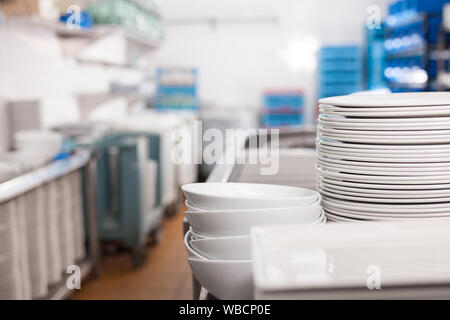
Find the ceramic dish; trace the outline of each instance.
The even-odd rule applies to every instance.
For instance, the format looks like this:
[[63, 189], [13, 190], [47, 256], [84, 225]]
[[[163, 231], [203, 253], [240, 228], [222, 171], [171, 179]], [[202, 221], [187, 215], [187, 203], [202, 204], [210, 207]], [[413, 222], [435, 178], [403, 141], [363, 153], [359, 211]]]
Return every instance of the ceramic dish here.
[[211, 237], [222, 236], [226, 236], [249, 235], [251, 227], [259, 225], [285, 224], [294, 223], [314, 223], [321, 217], [322, 211], [320, 204], [316, 203], [315, 205], [304, 207], [290, 208], [243, 210], [213, 211], [186, 211], [185, 214], [190, 225], [197, 234]]
[[195, 277], [200, 283], [211, 294], [215, 297], [222, 300], [244, 300], [253, 299], [252, 268], [252, 261], [248, 260], [244, 261], [240, 260], [235, 261], [231, 260], [204, 260], [196, 258], [188, 257], [188, 261]]
[[207, 239], [201, 239], [191, 240], [189, 243], [190, 248], [203, 257], [210, 260], [251, 260], [250, 243], [250, 236], [239, 236], [235, 237], [222, 237]]
[[320, 195], [315, 191], [309, 189], [286, 186], [263, 184], [239, 183], [195, 183], [184, 185], [182, 188], [188, 202], [192, 206], [203, 209], [212, 210], [255, 209], [268, 208], [306, 206], [316, 202]]
[[362, 107], [400, 107], [423, 106], [444, 106], [449, 105], [450, 99], [450, 92], [418, 92], [416, 93], [400, 93], [378, 94], [374, 95], [370, 94], [349, 95], [325, 98], [318, 101], [322, 104], [337, 106]]

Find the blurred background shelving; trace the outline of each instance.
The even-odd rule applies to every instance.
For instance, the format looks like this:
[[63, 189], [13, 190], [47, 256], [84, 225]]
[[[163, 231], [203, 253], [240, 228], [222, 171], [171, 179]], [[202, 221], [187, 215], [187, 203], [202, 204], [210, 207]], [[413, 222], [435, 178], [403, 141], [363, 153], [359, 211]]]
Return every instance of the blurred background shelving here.
[[[30, 255], [29, 259], [40, 259], [57, 264], [49, 267], [53, 277], [40, 276], [26, 270], [23, 250], [15, 261], [30, 281], [13, 281], [17, 288], [15, 298], [68, 298], [73, 292], [64, 288], [65, 268], [69, 261], [80, 264], [87, 289], [79, 297], [106, 295], [113, 298], [147, 296], [145, 289], [152, 291], [152, 297], [186, 297], [179, 294], [189, 287], [181, 278], [189, 274], [182, 245], [162, 234], [168, 217], [176, 215], [181, 205], [179, 187], [184, 183], [206, 179], [215, 164], [200, 162], [202, 149], [210, 143], [193, 134], [212, 129], [225, 136], [228, 129], [277, 129], [284, 136], [283, 147], [302, 146], [314, 148], [318, 99], [329, 96], [360, 93], [450, 90], [450, 2], [442, 0], [325, 0], [321, 1], [269, 0], [195, 0], [0, 0], [0, 194], [13, 190], [11, 181], [24, 181], [24, 176], [63, 167], [87, 153], [86, 163], [77, 168], [83, 177], [79, 185], [64, 182], [63, 175], [45, 179], [38, 203], [49, 206], [54, 217], [45, 217], [56, 240], [47, 239], [54, 255], [47, 259]], [[116, 255], [120, 256], [119, 268], [130, 282], [128, 294], [117, 292], [126, 286], [112, 268], [91, 281], [86, 280], [100, 271], [103, 262]], [[69, 236], [64, 237], [69, 213], [80, 212], [82, 206], [84, 224]], [[190, 155], [193, 162], [176, 164], [170, 152], [176, 147]], [[86, 251], [76, 259], [61, 253], [76, 242]], [[22, 213], [23, 202], [17, 196], [0, 203], [0, 216], [6, 202], [12, 200], [11, 211]], [[170, 242], [174, 251], [165, 256], [161, 247]], [[147, 282], [147, 277], [161, 283], [158, 291]], [[24, 224], [33, 236], [37, 236], [31, 220]], [[181, 230], [175, 228], [167, 233], [172, 237], [181, 237]], [[32, 144], [49, 147], [44, 153], [32, 148]], [[75, 200], [67, 196], [70, 189], [79, 191]], [[152, 260], [150, 250], [156, 250], [159, 261]], [[31, 241], [22, 235], [21, 242], [31, 246]], [[85, 174], [89, 163], [90, 178]], [[105, 277], [114, 284], [104, 284]], [[164, 287], [166, 279], [172, 289]], [[183, 134], [173, 137], [180, 129]]]

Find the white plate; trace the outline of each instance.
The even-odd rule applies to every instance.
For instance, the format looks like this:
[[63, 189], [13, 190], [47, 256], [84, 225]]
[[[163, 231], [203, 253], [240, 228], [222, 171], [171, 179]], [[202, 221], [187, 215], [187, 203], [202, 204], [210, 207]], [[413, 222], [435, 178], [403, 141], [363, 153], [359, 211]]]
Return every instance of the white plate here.
[[325, 124], [333, 124], [337, 123], [353, 125], [354, 124], [368, 125], [372, 124], [383, 125], [402, 125], [423, 124], [431, 126], [433, 125], [448, 124], [450, 120], [450, 117], [424, 117], [402, 118], [357, 118], [359, 117], [351, 118], [343, 116], [319, 114], [319, 120]]
[[[343, 108], [333, 107], [322, 105], [319, 108], [319, 112], [322, 114], [331, 115], [351, 117], [361, 117], [374, 118], [379, 117], [406, 118], [417, 117], [440, 116], [450, 116], [450, 106], [444, 106], [416, 107], [404, 108], [405, 110], [398, 110], [402, 108], [360, 108]], [[344, 110], [346, 109], [354, 109], [352, 110]]]
[[437, 135], [439, 134], [431, 135], [413, 135], [408, 131], [401, 135], [368, 135], [353, 133], [351, 132], [346, 134], [336, 133], [319, 132], [317, 137], [324, 137], [324, 139], [331, 139], [338, 140], [346, 138], [355, 138], [366, 141], [363, 143], [373, 143], [380, 140], [388, 140], [388, 141], [392, 140], [396, 141], [401, 140], [418, 140], [416, 144], [423, 144], [419, 141], [422, 140], [426, 141], [433, 140], [439, 140], [448, 139], [450, 136], [449, 134], [445, 134]]
[[[322, 133], [337, 134], [367, 135], [376, 136], [402, 136], [407, 134], [410, 135], [426, 136], [443, 135], [450, 135], [450, 130], [413, 130], [405, 132], [406, 131], [389, 130], [385, 131], [367, 130], [348, 130], [332, 128], [318, 126], [317, 130]], [[449, 109], [450, 111], [450, 106]]]
[[328, 152], [326, 153], [318, 152], [319, 156], [331, 159], [344, 160], [367, 161], [367, 162], [400, 163], [418, 163], [416, 162], [425, 163], [444, 163], [450, 161], [450, 156], [446, 157], [437, 157], [431, 156], [427, 158], [423, 157], [422, 158], [412, 157], [407, 158], [403, 157], [404, 158], [382, 157], [376, 157], [365, 155], [357, 155], [359, 156], [340, 154], [332, 154]]
[[442, 149], [437, 148], [431, 149], [430, 148], [426, 149], [419, 148], [417, 149], [394, 149], [390, 148], [384, 149], [371, 149], [357, 148], [345, 147], [345, 148], [338, 146], [331, 146], [320, 143], [317, 144], [317, 150], [321, 150], [326, 153], [327, 152], [337, 152], [344, 153], [349, 152], [365, 154], [375, 153], [379, 154], [383, 154], [387, 156], [390, 154], [407, 154], [405, 155], [412, 154], [446, 154], [450, 155], [450, 149], [446, 149], [442, 148]]
[[317, 161], [323, 163], [325, 166], [326, 164], [337, 165], [348, 166], [356, 168], [361, 167], [373, 169], [389, 169], [397, 170], [420, 169], [424, 171], [431, 171], [450, 170], [450, 162], [444, 163], [388, 163], [378, 162], [378, 163], [359, 161], [349, 161], [345, 160], [333, 159], [322, 157], [318, 157]]
[[434, 213], [446, 213], [450, 214], [450, 202], [446, 203], [420, 204], [381, 204], [367, 203], [334, 199], [324, 196], [322, 200], [322, 205], [326, 208], [342, 209], [354, 212], [358, 212], [360, 211], [366, 213], [387, 213], [391, 214], [395, 213], [399, 214]]
[[318, 182], [318, 187], [324, 188], [330, 191], [342, 194], [371, 197], [376, 198], [383, 198], [402, 199], [417, 198], [421, 199], [426, 198], [435, 198], [446, 197], [450, 195], [450, 189], [424, 190], [400, 190], [370, 189], [359, 187], [347, 187], [334, 184], [327, 182]]
[[326, 209], [326, 215], [332, 214], [332, 215], [340, 217], [340, 218], [357, 219], [365, 220], [370, 219], [384, 220], [413, 219], [427, 219], [431, 218], [436, 219], [450, 219], [450, 214], [432, 214], [434, 213], [422, 214], [419, 213], [415, 214], [379, 214], [369, 213], [363, 212], [365, 213], [337, 209], [331, 208]]
[[401, 204], [424, 203], [433, 203], [450, 202], [450, 197], [430, 198], [410, 198], [404, 199], [380, 198], [376, 198], [364, 196], [343, 194], [338, 192], [328, 191], [323, 188], [320, 188], [321, 194], [326, 196], [340, 199], [345, 200], [363, 202], [377, 203], [388, 204]]
[[378, 176], [358, 174], [350, 174], [339, 172], [329, 170], [325, 169], [318, 165], [317, 168], [319, 174], [324, 177], [329, 177], [333, 178], [346, 180], [354, 182], [376, 183], [391, 184], [420, 184], [424, 185], [429, 184], [433, 184], [450, 183], [450, 175], [429, 176]]
[[396, 150], [416, 150], [420, 149], [425, 150], [446, 150], [441, 152], [447, 152], [450, 148], [450, 144], [428, 145], [407, 145], [403, 146], [381, 145], [373, 145], [353, 143], [348, 143], [336, 141], [323, 141], [317, 140], [319, 145], [324, 145], [343, 148], [345, 149], [348, 148], [364, 149], [385, 150], [389, 149]]
[[417, 136], [406, 137], [390, 137], [386, 136], [377, 138], [372, 136], [366, 136], [358, 135], [352, 136], [334, 135], [318, 134], [318, 139], [323, 140], [331, 140], [345, 142], [352, 142], [372, 144], [386, 144], [390, 145], [405, 144], [444, 144], [450, 142], [450, 136], [442, 137], [435, 137], [425, 138]]
[[403, 112], [403, 113], [419, 111], [438, 111], [436, 110], [448, 111], [450, 108], [450, 103], [446, 105], [438, 105], [416, 106], [404, 106], [400, 107], [390, 106], [368, 107], [361, 106], [355, 107], [344, 106], [340, 106], [325, 104], [320, 104], [319, 108], [326, 110], [324, 111], [343, 112], [363, 112], [367, 113], [388, 112], [386, 111], [395, 112]]
[[435, 169], [433, 170], [422, 170], [422, 168], [388, 168], [366, 167], [346, 165], [347, 166], [327, 163], [322, 161], [318, 158], [318, 164], [322, 167], [327, 169], [339, 172], [351, 173], [372, 175], [393, 176], [422, 176], [426, 175], [431, 176], [442, 175], [450, 172], [450, 169], [445, 167], [441, 168], [437, 167], [427, 169]]
[[[357, 157], [378, 158], [386, 159], [387, 158], [403, 158], [407, 159], [416, 158], [425, 158], [423, 157], [432, 158], [450, 158], [450, 153], [434, 153], [434, 151], [424, 152], [419, 153], [411, 152], [405, 152], [397, 153], [393, 150], [388, 153], [381, 151], [376, 150], [368, 151], [355, 151], [349, 148], [338, 150], [340, 149], [335, 149], [331, 150], [323, 147], [319, 145], [317, 148], [319, 155], [324, 157], [329, 156], [353, 156]], [[388, 162], [387, 160], [382, 162]]]
[[[349, 119], [345, 118], [344, 120], [349, 120], [347, 121], [337, 121], [334, 119], [324, 119], [322, 114], [321, 115], [318, 122], [320, 126], [327, 128], [334, 128], [352, 130], [361, 130], [384, 131], [405, 131], [434, 130], [448, 130], [449, 127], [448, 124], [450, 117], [443, 120], [427, 122], [426, 121], [408, 122], [363, 122], [349, 121], [354, 119]], [[426, 118], [420, 118], [421, 120]]]
[[399, 107], [424, 106], [432, 106], [449, 105], [450, 99], [450, 92], [415, 92], [413, 93], [400, 93], [378, 94], [363, 94], [339, 96], [326, 98], [319, 100], [319, 104], [323, 104], [336, 106], [363, 107], [382, 107], [386, 106]]
[[404, 184], [392, 184], [374, 183], [372, 184], [368, 183], [364, 183], [345, 181], [335, 178], [323, 177], [319, 175], [317, 179], [321, 182], [325, 182], [337, 185], [343, 186], [369, 189], [384, 190], [441, 190], [450, 188], [450, 183], [436, 184], [415, 184], [417, 185], [412, 184], [408, 185]]
[[289, 207], [306, 206], [317, 201], [320, 195], [317, 192], [309, 189], [286, 186], [263, 184], [239, 183], [193, 183], [184, 185], [182, 188], [187, 200], [192, 206], [203, 209], [214, 210], [254, 209], [263, 208]]

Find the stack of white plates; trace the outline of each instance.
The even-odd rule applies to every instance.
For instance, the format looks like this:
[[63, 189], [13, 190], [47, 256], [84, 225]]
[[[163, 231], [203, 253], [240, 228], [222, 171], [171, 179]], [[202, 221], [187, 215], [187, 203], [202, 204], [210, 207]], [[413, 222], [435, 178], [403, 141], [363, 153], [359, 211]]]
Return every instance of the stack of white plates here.
[[85, 241], [84, 224], [83, 207], [82, 190], [81, 179], [81, 175], [80, 171], [77, 171], [69, 174], [68, 178], [70, 181], [71, 192], [72, 196], [71, 199], [70, 210], [72, 218], [73, 230], [74, 252], [76, 261], [82, 260], [85, 256]]
[[182, 189], [187, 199], [186, 203], [188, 210], [185, 214], [192, 229], [185, 234], [185, 244], [189, 255], [188, 260], [194, 275], [201, 284], [214, 296], [220, 299], [251, 299], [253, 295], [250, 248], [250, 229], [254, 226], [258, 226], [295, 223], [312, 224], [325, 223], [325, 218], [320, 205], [320, 197], [318, 193], [308, 189], [286, 186], [240, 183], [197, 183], [184, 185]]
[[28, 259], [31, 287], [31, 298], [42, 298], [46, 296], [48, 291], [47, 251], [45, 237], [45, 197], [44, 190], [40, 187], [21, 196], [19, 199], [23, 199], [25, 206], [24, 214], [25, 212], [26, 230], [25, 235], [26, 235]]
[[418, 220], [373, 223], [369, 222], [319, 225], [298, 225], [266, 227], [256, 227], [252, 229], [252, 242], [251, 247], [253, 262], [255, 298], [260, 299], [449, 299], [450, 292], [450, 221]]
[[0, 205], [0, 271], [2, 276], [0, 278], [0, 299], [31, 299], [29, 275], [29, 268], [26, 247], [26, 229], [24, 223], [24, 211], [22, 206], [18, 200], [11, 200]]
[[60, 205], [58, 200], [59, 196], [58, 187], [58, 183], [54, 180], [43, 186], [45, 193], [46, 200], [45, 203], [46, 211], [45, 209], [46, 233], [47, 255], [48, 276], [49, 284], [51, 285], [59, 282], [62, 278], [62, 272], [63, 267], [62, 262], [62, 255], [60, 245], [60, 235], [58, 222], [59, 206]]
[[413, 93], [370, 95], [354, 95], [328, 98], [320, 100], [320, 111], [317, 144], [317, 154], [318, 186], [323, 198], [323, 206], [329, 220], [338, 221], [402, 219], [427, 218], [446, 218], [450, 216], [450, 92], [437, 92], [435, 93]]
[[60, 248], [62, 269], [60, 271], [62, 274], [68, 266], [74, 264], [75, 259], [73, 229], [73, 222], [71, 214], [72, 213], [71, 209], [72, 199], [71, 190], [69, 182], [68, 175], [66, 175], [56, 181], [58, 187], [57, 208], [58, 212], [57, 215], [57, 219], [59, 243], [58, 244]]

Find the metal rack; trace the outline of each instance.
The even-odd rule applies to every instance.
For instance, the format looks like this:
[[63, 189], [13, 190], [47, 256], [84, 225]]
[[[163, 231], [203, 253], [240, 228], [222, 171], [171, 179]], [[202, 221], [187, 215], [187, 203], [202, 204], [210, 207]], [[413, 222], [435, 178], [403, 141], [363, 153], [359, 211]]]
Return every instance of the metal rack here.
[[[85, 181], [85, 189], [86, 199], [85, 216], [87, 228], [87, 254], [85, 259], [79, 263], [82, 281], [91, 274], [99, 274], [99, 247], [97, 233], [97, 222], [95, 206], [95, 180], [94, 176], [95, 170], [95, 161], [92, 161], [90, 152], [82, 151], [67, 159], [56, 161], [46, 166], [7, 181], [0, 184], [0, 203], [3, 203], [35, 189], [53, 180], [57, 179], [77, 170], [82, 170]], [[66, 287], [67, 276], [64, 276], [62, 280], [57, 284], [53, 285], [49, 288], [48, 295], [43, 299], [54, 300], [69, 298], [73, 291]]]

